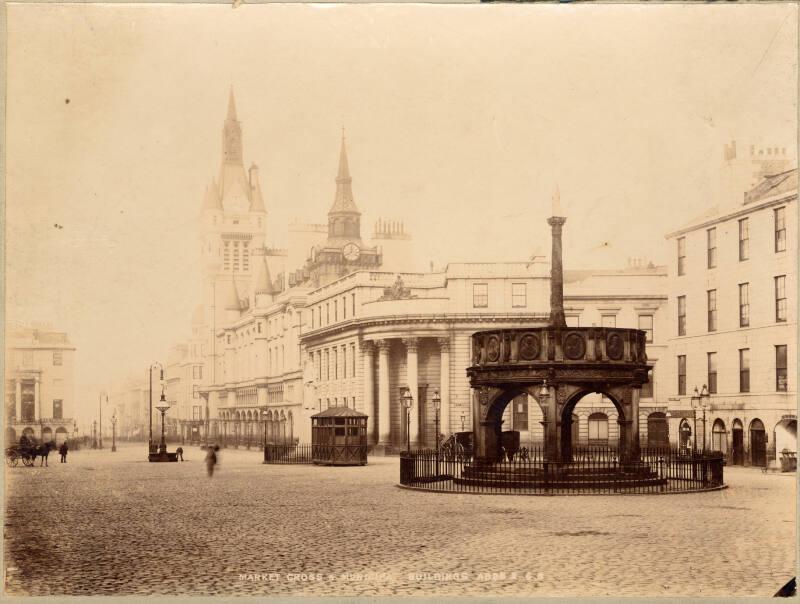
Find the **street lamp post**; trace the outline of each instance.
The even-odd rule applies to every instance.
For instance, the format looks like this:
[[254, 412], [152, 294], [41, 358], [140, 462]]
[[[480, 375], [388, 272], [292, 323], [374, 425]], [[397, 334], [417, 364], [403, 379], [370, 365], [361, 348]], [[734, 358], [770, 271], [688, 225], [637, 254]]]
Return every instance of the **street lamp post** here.
[[93, 427], [92, 436], [93, 434], [92, 443], [92, 448], [95, 449], [97, 448], [97, 420], [93, 420]]
[[111, 450], [112, 452], [116, 452], [116, 446], [115, 442], [116, 428], [117, 418], [115, 414], [113, 414], [111, 419], [112, 427], [112, 446]]
[[263, 420], [263, 445], [264, 459], [266, 464], [266, 458], [267, 436], [267, 423], [268, 413], [265, 409], [261, 411], [261, 416]]
[[403, 403], [406, 410], [406, 429], [407, 451], [410, 455], [411, 452], [410, 441], [410, 425], [411, 409], [413, 405], [413, 396], [411, 392], [410, 388], [406, 388], [402, 397]]
[[[98, 448], [101, 449], [103, 448], [102, 439], [102, 406], [104, 393], [100, 392], [99, 409], [99, 423], [98, 440], [99, 444]], [[108, 403], [108, 397], [109, 396], [105, 395], [106, 403]]]
[[165, 413], [169, 408], [169, 404], [165, 400], [163, 393], [161, 399], [156, 407], [157, 410], [161, 412], [162, 424], [161, 438], [159, 450], [159, 455], [165, 455], [167, 452], [165, 437]]
[[439, 451], [440, 447], [439, 442], [440, 418], [441, 398], [438, 389], [435, 389], [432, 400], [435, 411], [435, 440], [436, 462], [436, 476], [439, 476]]
[[702, 452], [705, 453], [706, 447], [706, 411], [710, 397], [710, 394], [706, 384], [703, 384], [701, 392], [697, 387], [694, 388], [694, 392], [690, 399], [691, 405], [693, 410], [694, 422], [695, 444], [695, 452], [696, 450], [696, 444], [697, 440], [696, 436], [697, 432], [697, 410], [702, 408], [703, 438]]
[[464, 432], [465, 430], [465, 422], [466, 416], [463, 412], [460, 416], [461, 426], [461, 431]]
[[160, 380], [162, 384], [162, 400], [164, 395], [163, 390], [164, 370], [163, 366], [160, 362], [156, 361], [151, 364], [148, 370], [149, 376], [149, 415], [148, 419], [149, 427], [149, 438], [148, 442], [149, 448], [149, 454], [154, 452], [152, 429], [152, 412], [153, 408], [152, 393], [152, 371], [157, 365], [160, 370]]

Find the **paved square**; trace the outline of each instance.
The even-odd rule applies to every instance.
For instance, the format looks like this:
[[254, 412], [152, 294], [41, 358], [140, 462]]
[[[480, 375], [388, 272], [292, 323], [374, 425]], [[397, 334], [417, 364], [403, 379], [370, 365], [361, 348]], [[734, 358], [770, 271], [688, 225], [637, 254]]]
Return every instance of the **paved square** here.
[[72, 451], [65, 466], [52, 454], [49, 468], [8, 468], [6, 476], [5, 576], [8, 593], [37, 595], [58, 594], [425, 595], [771, 595], [795, 574], [795, 475], [766, 475], [754, 469], [726, 468], [727, 490], [687, 495], [538, 497], [434, 494], [397, 489], [398, 458], [371, 458], [367, 467], [266, 466], [257, 451], [223, 450], [217, 473], [208, 479], [200, 449], [187, 446], [185, 463], [147, 464], [144, 447], [125, 445], [118, 452]]

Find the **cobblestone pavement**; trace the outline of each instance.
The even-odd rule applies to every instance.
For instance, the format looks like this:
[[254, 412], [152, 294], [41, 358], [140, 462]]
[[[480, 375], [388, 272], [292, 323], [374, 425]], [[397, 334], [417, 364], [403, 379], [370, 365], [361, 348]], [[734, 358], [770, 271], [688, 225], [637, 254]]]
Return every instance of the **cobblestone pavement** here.
[[371, 458], [369, 467], [263, 466], [258, 452], [223, 450], [219, 469], [211, 479], [206, 476], [201, 450], [187, 446], [185, 463], [147, 464], [143, 447], [127, 445], [114, 454], [97, 451], [70, 452], [66, 466], [52, 455], [50, 468], [9, 468], [6, 475], [5, 576], [8, 593], [37, 595], [56, 594], [431, 595], [773, 595], [795, 572], [795, 476], [767, 475], [752, 469], [726, 468], [727, 491], [683, 495], [537, 497], [434, 494], [397, 489], [398, 458]]

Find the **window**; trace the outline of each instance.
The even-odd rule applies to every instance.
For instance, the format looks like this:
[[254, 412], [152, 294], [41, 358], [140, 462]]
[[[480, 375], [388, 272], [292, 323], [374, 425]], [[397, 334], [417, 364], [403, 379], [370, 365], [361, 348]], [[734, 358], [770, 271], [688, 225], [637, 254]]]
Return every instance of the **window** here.
[[677, 357], [678, 365], [678, 395], [686, 395], [686, 355], [680, 355]]
[[[263, 323], [259, 322], [257, 324], [257, 330], [259, 334], [262, 333], [262, 324]], [[312, 317], [313, 319], [313, 315], [312, 313]]]
[[601, 327], [608, 327], [612, 328], [616, 327], [616, 315], [610, 314], [601, 315]]
[[749, 326], [749, 283], [739, 284], [739, 321], [740, 327], [745, 327]]
[[54, 350], [53, 353], [53, 364], [54, 366], [58, 366], [62, 365], [63, 359], [63, 352], [60, 350]]
[[646, 333], [646, 343], [653, 343], [653, 315], [638, 315], [638, 328]]
[[488, 284], [484, 283], [474, 283], [473, 286], [473, 307], [478, 308], [483, 308], [488, 306]]
[[686, 335], [686, 296], [680, 296], [677, 298], [678, 308], [678, 335], [681, 336]]
[[325, 353], [325, 378], [326, 380], [330, 380], [330, 357], [329, 352], [326, 348]]
[[746, 218], [738, 220], [739, 230], [739, 260], [742, 261], [749, 259], [749, 220]]
[[716, 290], [707, 290], [707, 327], [709, 332], [717, 331], [717, 313]]
[[786, 250], [786, 234], [785, 211], [785, 207], [774, 209], [775, 248], [775, 252], [781, 252]]
[[192, 394], [193, 398], [199, 398], [199, 386], [194, 384]]
[[522, 395], [514, 399], [513, 403], [514, 407], [514, 412], [512, 424], [514, 430], [523, 431], [528, 431], [528, 402], [527, 395]]
[[356, 313], [356, 294], [352, 292], [351, 297], [352, 304], [351, 311], [351, 316], [355, 317]]
[[608, 444], [608, 417], [603, 413], [593, 413], [588, 417], [589, 439], [589, 445]]
[[343, 320], [347, 318], [346, 305], [346, 297], [342, 297], [342, 308]]
[[707, 268], [711, 269], [716, 267], [716, 228], [711, 228], [707, 230]]
[[317, 351], [317, 381], [321, 381], [322, 379], [322, 353], [321, 351]]
[[707, 355], [707, 385], [709, 393], [713, 394], [717, 393], [717, 352], [709, 352]]
[[654, 369], [650, 368], [648, 372], [648, 383], [642, 385], [640, 392], [640, 398], [653, 398], [653, 394], [654, 390], [653, 386], [654, 382]]
[[311, 329], [313, 330], [315, 327], [315, 320], [314, 309], [311, 309]]
[[525, 307], [527, 306], [527, 287], [525, 283], [512, 283], [512, 307], [516, 308]]
[[786, 298], [785, 285], [786, 277], [784, 275], [775, 277], [775, 318], [776, 322], [787, 322], [787, 317]]
[[63, 399], [53, 399], [53, 419], [63, 419]]
[[566, 322], [569, 327], [580, 327], [580, 315], [569, 315], [569, 314], [565, 316]]
[[685, 274], [685, 237], [681, 237], [677, 239], [677, 274], [680, 276]]
[[342, 345], [341, 349], [342, 363], [342, 378], [345, 379], [347, 378], [347, 349], [345, 345]]
[[334, 300], [333, 305], [334, 303], [334, 322], [337, 322], [338, 320], [338, 300]]
[[200, 365], [197, 365], [193, 366], [193, 379], [202, 379], [202, 366]]
[[325, 304], [326, 314], [326, 325], [330, 324], [330, 310], [329, 303], [327, 303]]
[[750, 379], [749, 356], [749, 349], [739, 349], [739, 370], [740, 392], [750, 392]]
[[780, 392], [784, 392], [788, 391], [788, 376], [787, 353], [787, 345], [775, 345], [776, 359], [776, 391]]
[[356, 355], [355, 344], [351, 344], [351, 355], [352, 359], [351, 368], [351, 377], [356, 377]]
[[33, 360], [34, 356], [32, 350], [24, 350], [23, 353], [23, 366], [27, 368], [33, 367]]

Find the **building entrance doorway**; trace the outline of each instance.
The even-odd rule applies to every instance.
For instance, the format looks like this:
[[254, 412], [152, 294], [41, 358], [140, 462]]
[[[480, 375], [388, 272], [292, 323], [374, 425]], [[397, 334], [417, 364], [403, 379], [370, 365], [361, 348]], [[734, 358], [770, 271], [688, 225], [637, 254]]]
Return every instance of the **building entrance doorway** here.
[[759, 419], [755, 419], [751, 422], [750, 429], [750, 440], [751, 462], [753, 466], [765, 467], [767, 462], [766, 449], [766, 432], [763, 424]]
[[744, 448], [743, 427], [741, 422], [737, 419], [733, 423], [732, 433], [732, 439], [731, 462], [734, 465], [744, 465]]

